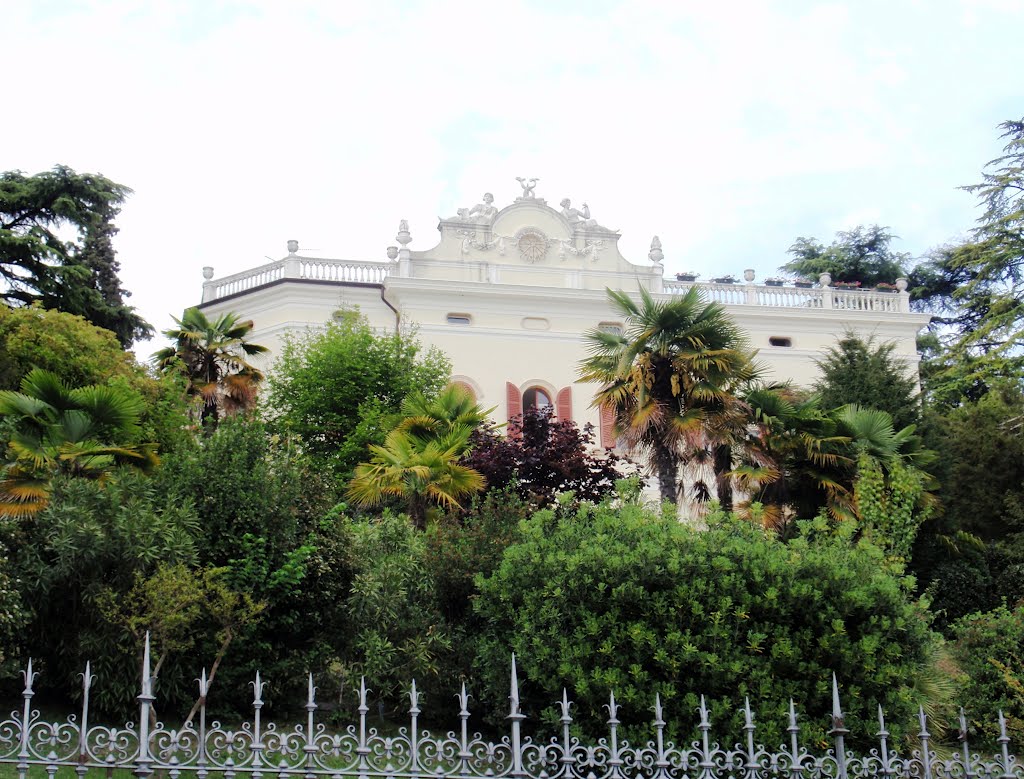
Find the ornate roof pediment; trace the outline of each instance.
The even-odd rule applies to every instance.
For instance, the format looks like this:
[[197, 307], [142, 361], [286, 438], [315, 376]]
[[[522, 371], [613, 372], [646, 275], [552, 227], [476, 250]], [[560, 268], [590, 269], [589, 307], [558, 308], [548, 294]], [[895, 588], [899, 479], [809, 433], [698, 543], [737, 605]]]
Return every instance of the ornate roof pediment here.
[[633, 267], [619, 253], [617, 245], [619, 233], [604, 227], [591, 217], [588, 204], [584, 203], [581, 209], [573, 208], [568, 198], [561, 200], [561, 210], [554, 208], [533, 193], [539, 179], [519, 179], [524, 194], [500, 210], [494, 206], [494, 198], [489, 192], [475, 205], [458, 209], [455, 216], [439, 219], [440, 242], [434, 249], [412, 253], [413, 260], [454, 260], [488, 262], [506, 265], [526, 264], [535, 266], [573, 264], [594, 270], [623, 271]]

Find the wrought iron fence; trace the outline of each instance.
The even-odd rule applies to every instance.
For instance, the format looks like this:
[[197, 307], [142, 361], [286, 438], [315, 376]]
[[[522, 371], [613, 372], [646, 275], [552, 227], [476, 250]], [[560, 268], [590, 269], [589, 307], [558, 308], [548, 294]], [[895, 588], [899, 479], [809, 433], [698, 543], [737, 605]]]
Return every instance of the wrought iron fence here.
[[[743, 740], [729, 749], [712, 739], [710, 718], [702, 696], [699, 711], [700, 738], [685, 746], [666, 741], [664, 712], [659, 699], [654, 702], [653, 739], [637, 746], [619, 738], [618, 706], [612, 694], [606, 707], [608, 736], [588, 744], [571, 735], [571, 705], [564, 691], [561, 703], [561, 735], [539, 742], [523, 735], [515, 657], [511, 658], [509, 734], [491, 742], [470, 730], [469, 696], [464, 685], [458, 697], [460, 728], [439, 737], [419, 727], [420, 701], [414, 681], [409, 692], [409, 725], [388, 736], [367, 725], [367, 688], [361, 682], [359, 692], [359, 722], [337, 732], [316, 721], [316, 687], [309, 675], [305, 722], [282, 729], [261, 719], [265, 684], [257, 673], [253, 683], [253, 719], [234, 729], [207, 720], [205, 704], [199, 709], [197, 722], [174, 729], [150, 722], [154, 700], [148, 636], [144, 651], [138, 721], [119, 728], [89, 724], [89, 692], [94, 679], [87, 663], [84, 674], [82, 712], [59, 722], [46, 722], [32, 706], [36, 676], [30, 661], [24, 675], [23, 707], [0, 724], [0, 764], [15, 765], [19, 779], [25, 779], [32, 766], [42, 768], [50, 779], [64, 766], [83, 777], [91, 770], [128, 769], [141, 778], [158, 771], [172, 779], [180, 777], [238, 779], [299, 779], [427, 779], [431, 777], [515, 779], [846, 779], [908, 777], [919, 779], [1024, 779], [1024, 770], [1010, 751], [1004, 716], [999, 713], [999, 753], [986, 758], [970, 749], [966, 719], [961, 711], [958, 750], [942, 759], [934, 752], [925, 712], [920, 711], [916, 748], [903, 755], [891, 741], [881, 708], [878, 713], [878, 746], [858, 755], [848, 748], [838, 687], [833, 677], [832, 739], [835, 746], [815, 756], [801, 744], [796, 708], [790, 701], [787, 743], [773, 751], [756, 742], [754, 720], [747, 702], [744, 712]], [[199, 681], [200, 700], [205, 702], [209, 684], [204, 671]]]

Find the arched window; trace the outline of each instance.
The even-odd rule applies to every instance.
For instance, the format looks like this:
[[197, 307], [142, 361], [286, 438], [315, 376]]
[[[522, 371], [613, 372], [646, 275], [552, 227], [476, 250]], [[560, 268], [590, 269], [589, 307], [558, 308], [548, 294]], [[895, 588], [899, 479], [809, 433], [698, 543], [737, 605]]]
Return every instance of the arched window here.
[[541, 387], [529, 387], [523, 394], [523, 411], [537, 410], [553, 406], [552, 401], [547, 392]]

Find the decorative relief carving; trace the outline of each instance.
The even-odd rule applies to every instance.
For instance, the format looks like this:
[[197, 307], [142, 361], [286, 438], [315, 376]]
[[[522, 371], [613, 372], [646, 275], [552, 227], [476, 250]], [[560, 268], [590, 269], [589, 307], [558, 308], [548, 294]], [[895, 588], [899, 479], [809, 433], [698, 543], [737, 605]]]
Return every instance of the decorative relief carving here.
[[492, 241], [480, 241], [476, 240], [476, 231], [466, 230], [457, 230], [456, 234], [462, 238], [461, 251], [462, 254], [469, 254], [471, 249], [475, 249], [479, 251], [488, 251], [496, 248], [500, 256], [504, 256], [505, 254], [507, 236], [496, 235]]
[[598, 259], [598, 253], [604, 249], [604, 240], [587, 240], [583, 248], [577, 248], [568, 240], [563, 239], [559, 241], [559, 249], [558, 254], [560, 259], [564, 260], [567, 255], [580, 256], [584, 256], [589, 255], [595, 263]]
[[515, 239], [522, 258], [528, 262], [535, 263], [544, 259], [548, 251], [549, 239], [539, 230], [535, 228], [525, 228], [516, 234]]

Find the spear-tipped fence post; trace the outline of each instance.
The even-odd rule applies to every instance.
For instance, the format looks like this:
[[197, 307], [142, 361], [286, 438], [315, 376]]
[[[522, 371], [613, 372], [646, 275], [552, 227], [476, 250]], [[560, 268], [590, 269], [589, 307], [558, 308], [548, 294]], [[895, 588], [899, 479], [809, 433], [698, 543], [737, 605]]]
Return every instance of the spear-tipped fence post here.
[[209, 681], [204, 667], [198, 680], [199, 692], [199, 727], [196, 772], [197, 779], [204, 779], [208, 776], [206, 745], [206, 706], [209, 689]]
[[470, 776], [470, 768], [469, 761], [472, 755], [469, 749], [469, 744], [468, 721], [470, 714], [468, 707], [469, 695], [466, 688], [465, 681], [462, 681], [460, 691], [457, 696], [460, 707], [459, 715], [460, 721], [460, 749], [459, 753], [460, 765], [460, 777], [466, 777]]
[[832, 679], [832, 728], [828, 734], [835, 739], [835, 754], [837, 765], [837, 779], [847, 779], [847, 760], [845, 746], [845, 736], [850, 732], [845, 727], [843, 714], [841, 707], [837, 679], [833, 672]]
[[706, 779], [710, 779], [713, 775], [714, 764], [711, 758], [710, 736], [709, 736], [711, 725], [704, 695], [702, 694], [700, 698], [700, 704], [699, 708], [700, 718], [699, 728], [702, 734], [701, 738], [702, 752], [700, 764], [702, 771], [701, 776]]
[[996, 742], [1000, 743], [1003, 772], [1000, 779], [1015, 779], [1015, 775], [1013, 771], [1013, 765], [1009, 753], [1009, 746], [1010, 740], [1007, 734], [1006, 721], [1002, 710], [1000, 709], [998, 713], [998, 718], [1000, 735]]
[[84, 777], [88, 771], [86, 764], [88, 760], [87, 748], [89, 708], [89, 697], [91, 685], [94, 678], [91, 673], [91, 664], [87, 661], [84, 672], [81, 676], [83, 681], [82, 717], [79, 729], [79, 748], [78, 765], [75, 773], [80, 777]]
[[667, 758], [664, 740], [664, 731], [666, 723], [663, 717], [664, 712], [660, 698], [660, 693], [656, 693], [655, 703], [653, 708], [655, 716], [654, 723], [656, 734], [656, 757], [655, 766], [657, 770], [654, 779], [665, 779], [668, 775], [668, 770], [671, 765]]
[[512, 654], [510, 685], [510, 713], [508, 718], [511, 722], [512, 771], [509, 776], [516, 777], [526, 777], [523, 767], [523, 763], [521, 731], [521, 723], [525, 718], [520, 709], [519, 689], [515, 653]]
[[415, 679], [412, 679], [409, 695], [410, 705], [409, 713], [410, 719], [410, 727], [409, 736], [410, 740], [411, 760], [410, 768], [411, 776], [415, 779], [419, 776], [419, 740], [418, 717], [421, 712], [419, 705], [419, 694], [416, 687]]
[[360, 717], [359, 732], [359, 739], [356, 751], [359, 759], [358, 764], [359, 775], [360, 779], [366, 779], [368, 770], [368, 756], [370, 751], [367, 742], [367, 731], [366, 720], [369, 709], [367, 703], [367, 689], [365, 685], [365, 678], [363, 675], [360, 680], [358, 713]]
[[789, 702], [789, 723], [786, 729], [790, 736], [790, 772], [795, 779], [800, 779], [804, 770], [798, 744], [799, 728], [793, 699], [791, 698]]
[[963, 763], [963, 777], [968, 778], [976, 775], [972, 770], [972, 762], [970, 752], [968, 736], [968, 727], [964, 709], [961, 707], [959, 713], [959, 726], [958, 739], [961, 744], [961, 748]]
[[260, 768], [263, 763], [262, 756], [265, 747], [262, 741], [261, 720], [261, 710], [264, 703], [262, 697], [266, 684], [261, 680], [260, 671], [256, 671], [254, 682], [250, 682], [254, 691], [253, 703], [254, 717], [251, 749], [253, 756], [251, 779], [259, 779], [263, 775]]
[[615, 701], [613, 690], [610, 694], [609, 702], [606, 706], [609, 716], [607, 723], [609, 727], [610, 735], [610, 753], [608, 764], [611, 770], [607, 775], [612, 779], [621, 779], [622, 775], [621, 768], [624, 763], [620, 755], [617, 737], [617, 728], [620, 723], [617, 718], [617, 714], [619, 707]]
[[29, 749], [31, 728], [31, 700], [34, 695], [33, 685], [38, 673], [33, 671], [33, 665], [31, 657], [27, 665], [27, 669], [22, 672], [25, 685], [23, 692], [23, 714], [21, 723], [20, 746], [17, 767], [19, 779], [25, 779], [29, 766], [28, 762], [30, 755]]
[[306, 742], [304, 749], [306, 756], [306, 770], [305, 779], [315, 779], [315, 764], [314, 757], [318, 750], [317, 749], [314, 728], [314, 713], [318, 707], [315, 700], [316, 689], [311, 671], [308, 675], [307, 700], [305, 708], [307, 712], [306, 733]]
[[754, 741], [754, 735], [755, 731], [754, 718], [749, 703], [749, 697], [745, 696], [744, 703], [744, 729], [747, 751], [745, 765], [747, 779], [756, 779], [759, 766], [757, 762]]
[[559, 760], [563, 767], [562, 776], [567, 777], [572, 776], [572, 766], [576, 763], [575, 758], [572, 752], [572, 743], [570, 729], [573, 721], [570, 712], [571, 702], [568, 700], [566, 688], [563, 687], [563, 691], [562, 698], [559, 704], [561, 711], [560, 722], [562, 726], [562, 755]]
[[927, 729], [927, 716], [922, 705], [919, 709], [919, 726], [920, 728], [918, 736], [921, 744], [921, 749], [922, 779], [932, 779], [931, 763], [930, 734]]
[[151, 670], [150, 636], [148, 630], [145, 636], [142, 667], [141, 692], [137, 699], [140, 705], [139, 732], [139, 748], [134, 775], [141, 777], [146, 777], [152, 774], [152, 758], [149, 752], [149, 732], [152, 704], [155, 700], [153, 693]]
[[881, 776], [886, 777], [892, 776], [895, 772], [892, 766], [889, 754], [888, 741], [889, 733], [886, 728], [883, 709], [879, 704], [878, 711], [879, 730], [877, 734], [880, 741], [879, 755], [881, 763], [879, 772]]

